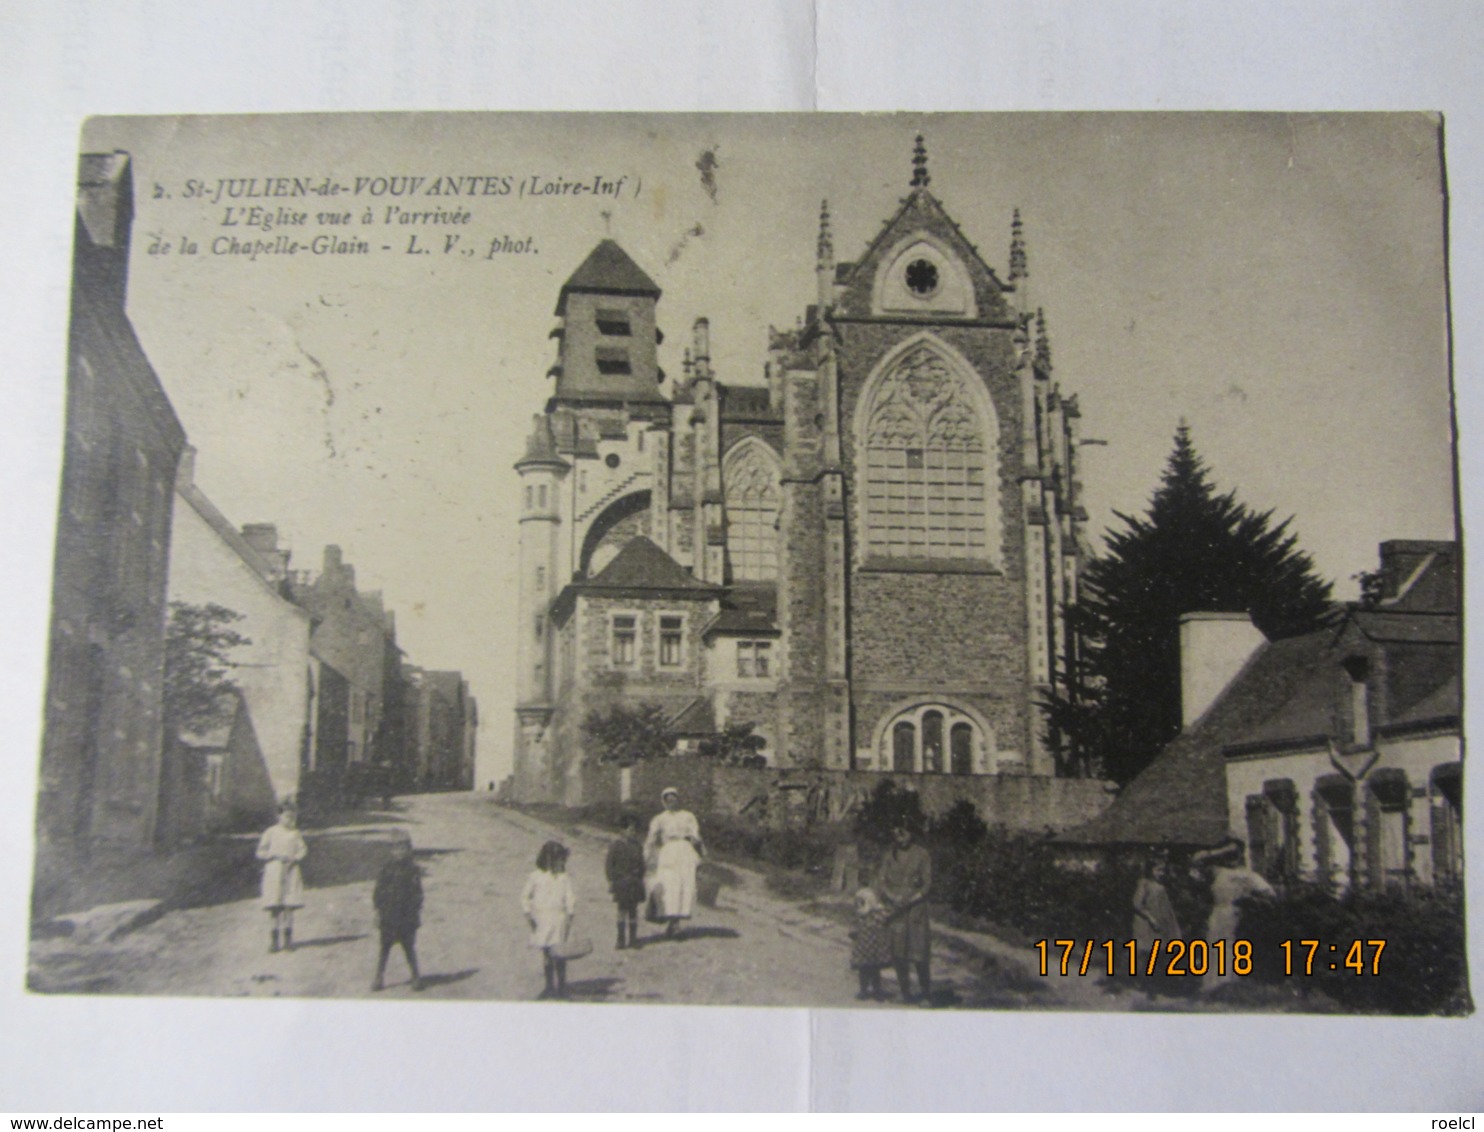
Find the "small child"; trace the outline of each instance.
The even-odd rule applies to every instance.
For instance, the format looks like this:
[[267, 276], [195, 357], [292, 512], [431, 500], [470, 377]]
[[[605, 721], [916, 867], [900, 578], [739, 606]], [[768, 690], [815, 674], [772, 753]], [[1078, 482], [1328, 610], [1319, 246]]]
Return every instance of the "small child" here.
[[529, 876], [522, 894], [521, 906], [531, 928], [529, 946], [543, 951], [544, 961], [545, 987], [539, 999], [564, 998], [566, 994], [566, 960], [554, 954], [553, 949], [566, 939], [575, 910], [575, 897], [565, 868], [570, 851], [558, 841], [547, 841], [536, 858], [536, 868]]
[[891, 963], [892, 958], [888, 926], [889, 914], [872, 888], [864, 887], [856, 892], [854, 900], [855, 926], [849, 933], [852, 940], [851, 965], [858, 971], [859, 989], [856, 998], [862, 1000], [872, 998], [879, 1001], [883, 998], [882, 981], [882, 969]]
[[291, 797], [280, 804], [278, 822], [263, 833], [256, 849], [256, 858], [264, 862], [261, 884], [261, 905], [273, 918], [270, 952], [293, 949], [294, 912], [304, 904], [304, 889], [301, 866], [308, 853], [307, 845], [297, 826], [297, 809]]
[[638, 909], [645, 899], [645, 861], [643, 847], [638, 838], [638, 820], [632, 815], [626, 815], [622, 821], [622, 836], [611, 843], [606, 860], [606, 874], [613, 899], [617, 907], [617, 949], [621, 950], [638, 946]]
[[394, 843], [391, 857], [381, 868], [374, 888], [373, 901], [377, 915], [380, 937], [379, 959], [372, 987], [372, 992], [384, 990], [384, 977], [389, 955], [394, 945], [401, 945], [412, 976], [412, 990], [423, 990], [415, 949], [415, 937], [419, 927], [423, 893], [419, 869], [413, 859], [410, 839], [404, 838]]

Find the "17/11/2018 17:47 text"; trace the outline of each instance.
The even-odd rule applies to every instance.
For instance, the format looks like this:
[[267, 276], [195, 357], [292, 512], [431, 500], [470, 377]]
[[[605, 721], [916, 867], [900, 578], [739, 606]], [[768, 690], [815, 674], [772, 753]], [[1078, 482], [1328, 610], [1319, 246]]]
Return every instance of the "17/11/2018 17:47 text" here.
[[[1250, 975], [1253, 969], [1253, 943], [1248, 940], [1154, 940], [1147, 946], [1133, 940], [1122, 941], [1086, 939], [1080, 948], [1076, 939], [1041, 940], [1032, 945], [1038, 953], [1040, 975], [1104, 973], [1110, 976], [1120, 973], [1169, 976]], [[1317, 971], [1348, 971], [1356, 975], [1380, 975], [1380, 959], [1386, 940], [1352, 940], [1345, 944], [1324, 944], [1321, 940], [1303, 939], [1281, 941], [1285, 975], [1312, 975]]]

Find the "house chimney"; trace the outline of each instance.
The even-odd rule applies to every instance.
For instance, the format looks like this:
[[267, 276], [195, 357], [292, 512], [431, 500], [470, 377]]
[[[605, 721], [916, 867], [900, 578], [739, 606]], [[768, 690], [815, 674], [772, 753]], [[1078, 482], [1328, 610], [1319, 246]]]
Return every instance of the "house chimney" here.
[[77, 214], [78, 244], [73, 283], [90, 291], [95, 299], [108, 301], [122, 306], [125, 300], [131, 230], [134, 213], [133, 184], [130, 156], [122, 151], [81, 155], [79, 169]]
[[[1380, 544], [1380, 571], [1382, 582], [1381, 605], [1394, 606], [1416, 612], [1456, 612], [1458, 607], [1455, 543], [1448, 541], [1422, 540], [1390, 540]], [[1446, 576], [1446, 584], [1439, 585], [1440, 576]], [[1423, 578], [1429, 578], [1432, 584], [1423, 583]]]
[[261, 554], [270, 555], [278, 550], [278, 533], [275, 525], [268, 523], [254, 523], [242, 525], [241, 532], [243, 538], [253, 549]]
[[195, 466], [197, 451], [192, 445], [186, 444], [182, 450], [177, 464], [175, 485], [178, 490], [194, 486]]
[[1182, 716], [1182, 727], [1188, 729], [1221, 694], [1249, 659], [1266, 640], [1246, 613], [1199, 612], [1183, 615], [1180, 626], [1180, 653]]

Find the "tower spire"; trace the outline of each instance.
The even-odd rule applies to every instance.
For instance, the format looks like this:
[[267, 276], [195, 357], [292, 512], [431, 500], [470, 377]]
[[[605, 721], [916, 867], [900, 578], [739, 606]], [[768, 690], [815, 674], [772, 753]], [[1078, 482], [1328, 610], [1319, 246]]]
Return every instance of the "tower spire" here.
[[1021, 217], [1018, 207], [1013, 212], [1008, 277], [1010, 282], [1028, 278], [1028, 261]]
[[927, 154], [923, 136], [920, 134], [916, 136], [912, 161], [913, 171], [911, 182], [911, 188], [926, 188], [930, 182]]
[[817, 247], [817, 262], [816, 266], [817, 286], [817, 308], [821, 318], [832, 307], [834, 300], [834, 285], [835, 265], [828, 204], [827, 200], [821, 202], [820, 225]]

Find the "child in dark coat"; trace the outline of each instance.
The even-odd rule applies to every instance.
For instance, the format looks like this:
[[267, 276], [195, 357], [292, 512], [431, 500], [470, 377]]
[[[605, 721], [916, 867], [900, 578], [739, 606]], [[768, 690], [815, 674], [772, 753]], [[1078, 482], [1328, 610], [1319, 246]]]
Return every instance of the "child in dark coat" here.
[[638, 909], [645, 899], [645, 861], [643, 848], [638, 838], [638, 821], [632, 815], [624, 816], [622, 824], [623, 835], [611, 844], [606, 858], [606, 873], [611, 893], [617, 907], [617, 949], [621, 950], [638, 945]]
[[423, 893], [419, 869], [413, 860], [410, 840], [402, 839], [395, 843], [391, 857], [381, 869], [374, 888], [373, 901], [376, 910], [380, 935], [380, 948], [377, 968], [372, 990], [379, 991], [384, 988], [384, 976], [389, 955], [394, 945], [402, 946], [412, 977], [412, 990], [419, 991], [423, 988], [415, 950], [415, 936], [419, 927]]

